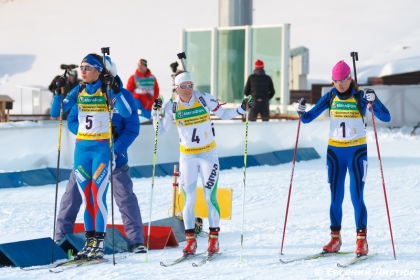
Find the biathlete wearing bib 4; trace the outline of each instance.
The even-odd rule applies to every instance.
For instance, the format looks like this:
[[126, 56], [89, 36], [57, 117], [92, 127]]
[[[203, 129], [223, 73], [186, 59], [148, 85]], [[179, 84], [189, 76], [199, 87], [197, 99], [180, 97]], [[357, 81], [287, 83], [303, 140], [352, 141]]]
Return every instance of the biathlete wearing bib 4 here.
[[[328, 182], [330, 186], [331, 194], [330, 217], [331, 229], [337, 231], [341, 228], [342, 216], [342, 205], [344, 197], [344, 185], [347, 168], [350, 176], [350, 190], [351, 198], [354, 209], [356, 229], [366, 229], [367, 225], [367, 212], [363, 197], [364, 186], [366, 178], [368, 164], [367, 155], [366, 126], [364, 118], [368, 102], [364, 96], [364, 92], [352, 89], [349, 97], [345, 100], [337, 89], [333, 88], [332, 90], [324, 95], [311, 110], [302, 115], [302, 123], [308, 123], [315, 119], [326, 109], [330, 109], [330, 115], [331, 119], [327, 155], [327, 162]], [[374, 115], [379, 119], [385, 122], [390, 121], [390, 115], [388, 110], [378, 98], [373, 105]]]
[[[78, 117], [79, 123], [74, 156], [74, 171], [76, 176], [76, 180], [85, 206], [84, 217], [85, 231], [106, 232], [107, 216], [106, 196], [109, 180], [110, 168], [109, 164], [110, 160], [109, 133], [109, 116], [106, 91], [99, 78], [95, 83], [76, 86], [66, 97], [63, 101], [63, 112], [68, 111], [76, 102], [78, 109]], [[110, 88], [109, 93], [111, 104], [111, 108], [115, 107], [122, 117], [126, 118], [131, 115], [131, 108], [121, 92], [115, 95]], [[61, 95], [55, 95], [50, 113], [54, 117], [58, 117], [60, 108]]]
[[[176, 123], [179, 135], [180, 143], [180, 178], [185, 197], [185, 204], [183, 212], [184, 225], [186, 230], [195, 228], [195, 220], [194, 207], [196, 199], [196, 192], [198, 173], [200, 173], [206, 202], [208, 207], [208, 218], [210, 228], [218, 228], [220, 223], [220, 211], [216, 196], [218, 184], [219, 171], [220, 167], [216, 150], [215, 133], [213, 125], [210, 119], [210, 110], [218, 117], [222, 119], [231, 119], [246, 112], [241, 107], [231, 110], [225, 110], [213, 95], [194, 90], [189, 103], [185, 103], [180, 100], [178, 95], [165, 104], [164, 110], [165, 112], [159, 124], [159, 135], [162, 135], [168, 131], [173, 121]], [[156, 111], [153, 109], [153, 120], [156, 129]]]

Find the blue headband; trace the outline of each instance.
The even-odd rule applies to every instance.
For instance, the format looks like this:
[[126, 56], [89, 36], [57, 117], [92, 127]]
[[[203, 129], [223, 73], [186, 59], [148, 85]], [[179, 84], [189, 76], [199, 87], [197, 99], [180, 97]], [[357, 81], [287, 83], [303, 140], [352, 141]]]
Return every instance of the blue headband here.
[[93, 56], [92, 55], [88, 55], [81, 61], [84, 62], [88, 63], [92, 66], [96, 68], [99, 73], [101, 73], [104, 67], [103, 62], [99, 60]]

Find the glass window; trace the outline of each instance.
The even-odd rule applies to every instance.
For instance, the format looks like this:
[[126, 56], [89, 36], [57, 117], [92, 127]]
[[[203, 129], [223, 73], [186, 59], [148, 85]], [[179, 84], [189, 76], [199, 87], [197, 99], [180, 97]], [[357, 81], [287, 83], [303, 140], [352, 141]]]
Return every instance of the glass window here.
[[[194, 88], [202, 92], [210, 92], [211, 70], [211, 31], [186, 31], [186, 47], [185, 51], [187, 59], [185, 60], [186, 64], [186, 69], [193, 75], [194, 81]], [[182, 66], [178, 68], [182, 70]]]
[[252, 66], [254, 70], [254, 63], [258, 58], [264, 62], [264, 69], [267, 75], [268, 75], [272, 78], [276, 94], [271, 101], [272, 104], [275, 104], [275, 97], [280, 96], [281, 76], [281, 65], [282, 43], [282, 27], [252, 27], [252, 52], [251, 56]]
[[243, 99], [244, 93], [244, 87], [245, 45], [245, 29], [238, 30], [219, 30], [218, 33], [217, 80], [217, 90], [214, 94], [217, 98], [223, 102], [239, 102]]

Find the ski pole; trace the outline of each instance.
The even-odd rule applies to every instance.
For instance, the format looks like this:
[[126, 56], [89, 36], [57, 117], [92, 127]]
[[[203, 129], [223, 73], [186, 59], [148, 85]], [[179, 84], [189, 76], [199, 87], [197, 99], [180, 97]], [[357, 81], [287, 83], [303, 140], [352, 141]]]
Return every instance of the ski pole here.
[[[396, 259], [396, 254], [393, 237], [391, 222], [389, 211], [388, 203], [385, 184], [382, 166], [382, 162], [381, 160], [379, 147], [377, 133], [376, 129], [375, 118], [373, 109], [372, 104], [370, 101], [367, 106], [369, 110], [371, 113], [372, 121], [374, 132], [377, 150], [380, 167], [381, 176], [385, 202], [389, 227], [390, 231], [391, 240], [393, 251], [395, 261]], [[355, 61], [358, 61], [358, 53], [356, 52], [351, 52], [350, 56], [351, 55], [353, 59], [354, 74], [356, 83], [357, 85], [357, 81], [356, 66]], [[366, 89], [365, 89], [365, 95], [366, 93]]]
[[[293, 180], [294, 170], [296, 159], [298, 143], [298, 140], [300, 131], [301, 119], [301, 115], [299, 115], [298, 126], [296, 139], [294, 151], [294, 155], [293, 159], [292, 166], [291, 176], [287, 203], [285, 217], [284, 223], [282, 240], [281, 245], [281, 249], [280, 254], [284, 254], [282, 252], [283, 248], [284, 240], [286, 229], [287, 220], [291, 194], [292, 188], [292, 184]], [[306, 101], [303, 97], [299, 102], [300, 105], [306, 105]]]
[[241, 233], [241, 237], [240, 258], [241, 263], [242, 261], [243, 239], [244, 220], [245, 204], [245, 195], [246, 177], [247, 157], [248, 134], [248, 128], [249, 110], [249, 106], [247, 102], [246, 106], [245, 121], [245, 131], [244, 152], [244, 168], [243, 183], [242, 204], [242, 218]]
[[352, 58], [353, 62], [354, 78], [357, 85], [357, 79], [356, 66], [355, 61], [358, 61], [358, 52], [351, 52], [350, 54]]
[[[59, 120], [58, 142], [58, 154], [57, 158], [56, 179], [56, 184], [55, 197], [54, 216], [53, 229], [52, 252], [52, 256], [51, 263], [55, 262], [54, 261], [54, 254], [55, 240], [54, 242], [55, 237], [56, 217], [56, 213], [58, 196], [58, 192], [59, 172], [60, 161], [61, 149], [62, 127], [63, 111], [63, 101], [64, 87], [61, 87], [60, 109]], [[66, 79], [67, 69], [65, 69], [64, 76]]]
[[396, 261], [396, 253], [394, 244], [393, 235], [389, 210], [387, 196], [383, 171], [382, 164], [379, 147], [377, 133], [376, 129], [375, 118], [373, 108], [371, 103], [369, 103], [368, 106], [369, 110], [371, 113], [372, 121], [374, 132], [377, 150], [379, 163], [383, 189], [385, 202], [389, 227], [392, 246], [393, 250], [394, 258]]
[[[152, 201], [153, 197], [154, 179], [155, 175], [156, 163], [157, 145], [158, 143], [159, 123], [159, 114], [157, 114], [156, 123], [155, 133], [154, 142], [154, 150], [152, 168], [152, 173], [151, 194], [150, 198], [149, 215], [148, 234], [147, 241], [147, 245], [146, 262], [148, 262], [148, 256], [150, 240], [151, 224]], [[161, 98], [163, 103], [164, 96], [160, 95], [159, 94], [159, 98]]]
[[[114, 194], [113, 185], [113, 151], [112, 128], [112, 116], [111, 109], [112, 111], [110, 98], [109, 94], [110, 86], [109, 84], [107, 87], [107, 92], [108, 114], [108, 126], [109, 140], [110, 162], [110, 175], [111, 197], [111, 206], [112, 228], [112, 237], [113, 259], [113, 265], [115, 266], [116, 262], [115, 261], [115, 237], [114, 230], [115, 232], [114, 225], [114, 206], [113, 199], [114, 201], [113, 192]], [[104, 68], [106, 68], [106, 55], [111, 53], [110, 52], [109, 47], [102, 47], [101, 51], [103, 55], [103, 60]]]

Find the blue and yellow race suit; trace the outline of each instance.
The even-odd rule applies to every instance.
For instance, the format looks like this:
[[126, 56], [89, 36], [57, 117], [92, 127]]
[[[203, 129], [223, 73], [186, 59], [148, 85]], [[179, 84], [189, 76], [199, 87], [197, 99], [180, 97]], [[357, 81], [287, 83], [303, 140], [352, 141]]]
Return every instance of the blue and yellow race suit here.
[[[311, 110], [302, 115], [302, 123], [308, 123], [315, 119], [326, 109], [330, 109], [330, 119], [331, 117], [327, 156], [327, 162], [328, 182], [330, 186], [331, 195], [330, 216], [331, 230], [336, 231], [341, 230], [342, 214], [342, 205], [344, 197], [344, 183], [347, 170], [349, 171], [350, 179], [350, 188], [351, 200], [354, 208], [355, 222], [357, 230], [366, 229], [367, 225], [367, 211], [363, 197], [364, 186], [366, 179], [368, 163], [367, 156], [366, 127], [364, 116], [365, 116], [368, 102], [364, 96], [364, 92], [352, 89], [349, 97], [345, 101], [335, 87], [330, 92], [326, 93], [316, 104]], [[383, 105], [379, 99], [376, 99], [373, 105], [374, 115], [382, 121], [389, 122], [391, 117], [387, 108]]]
[[[132, 111], [127, 101], [121, 93], [115, 94], [109, 89], [109, 98], [102, 86], [101, 79], [94, 83], [83, 86], [79, 85], [72, 89], [63, 101], [63, 113], [69, 110], [77, 103], [78, 111], [78, 120], [79, 124], [76, 139], [76, 144], [74, 158], [74, 170], [78, 186], [82, 196], [85, 208], [84, 217], [85, 231], [94, 231], [102, 233], [106, 232], [107, 216], [106, 195], [109, 182], [110, 169], [109, 122], [108, 99], [110, 100], [111, 108], [115, 107], [121, 115], [126, 118], [130, 116]], [[58, 117], [60, 110], [61, 95], [56, 95], [53, 100], [51, 111], [51, 117]]]

